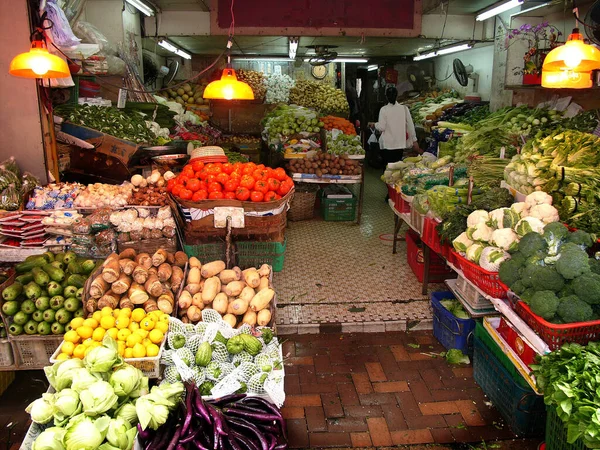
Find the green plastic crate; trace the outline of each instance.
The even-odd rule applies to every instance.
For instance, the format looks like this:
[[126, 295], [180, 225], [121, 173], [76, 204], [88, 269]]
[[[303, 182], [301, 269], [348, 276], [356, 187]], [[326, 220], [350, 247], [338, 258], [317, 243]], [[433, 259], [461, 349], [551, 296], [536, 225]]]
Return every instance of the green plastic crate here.
[[190, 257], [194, 256], [199, 259], [202, 263], [214, 261], [219, 260], [226, 261], [226, 244], [223, 242], [219, 242], [217, 243], [212, 243], [192, 245], [184, 245], [184, 252]]
[[567, 430], [566, 426], [559, 417], [554, 406], [547, 406], [547, 411], [546, 432], [545, 436], [546, 450], [587, 450], [587, 448], [581, 439], [579, 439], [572, 444], [567, 443]]
[[272, 266], [274, 272], [279, 272], [283, 270], [285, 253], [287, 240], [282, 243], [278, 242], [239, 242], [235, 243], [238, 266], [244, 269], [250, 267], [258, 267], [263, 264], [268, 264]]
[[321, 211], [324, 221], [355, 221], [356, 209], [357, 200], [355, 195], [354, 197], [341, 199], [336, 198], [334, 199], [321, 196]]

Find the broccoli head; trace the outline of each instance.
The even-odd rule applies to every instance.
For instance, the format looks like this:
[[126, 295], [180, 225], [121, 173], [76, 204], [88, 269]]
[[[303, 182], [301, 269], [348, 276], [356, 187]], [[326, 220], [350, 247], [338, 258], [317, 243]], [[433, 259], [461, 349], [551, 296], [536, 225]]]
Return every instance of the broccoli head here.
[[566, 323], [590, 321], [594, 314], [592, 307], [587, 303], [578, 298], [575, 294], [561, 299], [556, 312], [557, 316]]
[[567, 242], [573, 243], [580, 246], [584, 249], [591, 247], [595, 243], [596, 237], [593, 235], [582, 230], [576, 230], [568, 235]]
[[557, 295], [558, 295], [559, 298], [568, 297], [566, 296], [574, 295], [574, 291], [572, 287], [571, 283], [565, 283], [564, 287], [559, 291]]
[[536, 265], [542, 265], [546, 264], [547, 255], [546, 252], [540, 251], [539, 251], [530, 256], [526, 259], [524, 264], [525, 266]]
[[518, 252], [511, 253], [511, 260], [520, 265], [523, 266], [525, 265], [526, 258], [525, 257], [521, 252], [517, 251]]
[[540, 266], [534, 265], [526, 265], [523, 270], [522, 272], [521, 281], [523, 285], [527, 288], [529, 288], [533, 286], [533, 278], [536, 276], [537, 270]]
[[588, 260], [589, 259], [587, 253], [574, 243], [567, 243], [562, 246], [560, 253], [560, 256], [555, 266], [558, 273], [562, 275], [565, 279], [570, 280], [574, 279], [586, 273], [590, 272], [590, 268]]
[[514, 261], [512, 258], [501, 263], [499, 269], [499, 276], [501, 281], [508, 286], [512, 288], [513, 284], [521, 278], [523, 269], [522, 265], [518, 261]]
[[560, 302], [560, 301], [553, 291], [544, 290], [542, 291], [538, 291], [534, 293], [529, 304], [533, 313], [547, 320], [551, 320], [555, 315]]
[[531, 232], [522, 237], [519, 242], [518, 249], [520, 253], [522, 253], [525, 258], [532, 256], [538, 252], [546, 253], [548, 246], [545, 239], [539, 234], [535, 232]]
[[523, 284], [521, 280], [518, 280], [512, 284], [511, 289], [515, 294], [520, 296], [524, 291], [525, 293], [526, 288]]
[[600, 275], [591, 272], [584, 274], [572, 281], [572, 287], [575, 295], [576, 295], [582, 300], [589, 304], [600, 304]]
[[533, 295], [537, 292], [532, 288], [528, 288], [520, 295], [520, 299], [526, 303], [526, 304], [530, 304], [533, 297]]
[[532, 280], [532, 286], [536, 291], [546, 290], [550, 290], [555, 292], [559, 292], [564, 287], [565, 281], [563, 277], [559, 274], [557, 272], [555, 268], [550, 266], [533, 266], [537, 270], [533, 271]]
[[567, 240], [569, 233], [568, 228], [563, 224], [559, 222], [552, 222], [544, 227], [544, 231], [542, 236], [546, 242], [548, 246], [548, 255], [557, 255], [563, 243]]
[[600, 260], [598, 260], [594, 258], [589, 258], [588, 262], [592, 273], [600, 274]]

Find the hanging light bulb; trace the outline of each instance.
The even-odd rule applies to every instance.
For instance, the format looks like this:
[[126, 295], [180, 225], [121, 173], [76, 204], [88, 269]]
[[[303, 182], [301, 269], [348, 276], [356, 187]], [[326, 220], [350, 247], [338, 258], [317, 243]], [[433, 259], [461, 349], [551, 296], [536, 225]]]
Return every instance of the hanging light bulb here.
[[569, 70], [577, 72], [588, 72], [593, 70], [600, 69], [600, 50], [593, 46], [583, 43], [583, 36], [576, 27], [565, 44], [550, 51], [544, 61], [542, 69], [545, 71]]
[[244, 100], [254, 100], [254, 94], [251, 87], [246, 83], [238, 81], [234, 70], [229, 63], [228, 67], [224, 69], [220, 80], [214, 81], [208, 84], [204, 91], [203, 97], [207, 99]]
[[55, 55], [49, 53], [43, 40], [37, 39], [32, 41], [29, 52], [19, 54], [12, 59], [9, 68], [9, 73], [14, 76], [28, 78], [63, 78], [71, 76], [67, 63], [61, 58]]

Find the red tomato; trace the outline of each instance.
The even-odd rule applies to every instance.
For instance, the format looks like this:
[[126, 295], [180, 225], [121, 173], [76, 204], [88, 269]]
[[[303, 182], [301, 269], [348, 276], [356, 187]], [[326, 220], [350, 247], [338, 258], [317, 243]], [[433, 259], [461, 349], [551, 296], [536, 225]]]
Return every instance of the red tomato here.
[[191, 190], [186, 189], [182, 189], [179, 194], [180, 198], [184, 200], [188, 200], [192, 198], [193, 194]]
[[208, 184], [204, 181], [200, 181], [200, 190], [206, 190], [207, 192], [208, 188]]
[[186, 165], [183, 170], [182, 173], [183, 175], [189, 177], [187, 178], [192, 178], [195, 176], [195, 172], [193, 169], [191, 165]]
[[195, 173], [196, 172], [201, 171], [204, 167], [204, 163], [200, 160], [197, 160], [192, 163], [192, 167]]
[[208, 191], [209, 193], [216, 192], [220, 192], [222, 191], [222, 187], [220, 183], [216, 182], [213, 182], [208, 184]]
[[222, 199], [224, 198], [224, 194], [222, 192], [214, 191], [215, 192], [210, 192], [208, 198], [211, 199]]
[[217, 175], [218, 174], [222, 172], [222, 167], [220, 163], [214, 163], [208, 165], [208, 169], [209, 173]]
[[264, 169], [265, 169], [265, 165], [264, 164], [260, 164], [256, 166], [256, 168], [261, 170]]
[[282, 168], [278, 168], [274, 170], [274, 178], [275, 178], [280, 181], [284, 181], [285, 180], [287, 176], [285, 170]]
[[177, 177], [177, 181], [178, 180], [176, 184], [178, 184], [185, 185], [187, 182], [189, 178], [193, 178], [193, 176], [191, 177], [186, 176], [186, 175], [181, 174]]
[[262, 202], [264, 198], [264, 194], [262, 192], [258, 191], [252, 191], [250, 195], [251, 201], [254, 202]]
[[244, 166], [242, 170], [242, 174], [245, 175], [252, 175], [254, 168], [248, 166]]
[[243, 169], [244, 166], [241, 162], [237, 162], [233, 164], [234, 170], [235, 171], [241, 173]]
[[221, 173], [217, 175], [216, 180], [223, 185], [229, 181], [230, 176], [225, 173]]
[[277, 194], [271, 190], [264, 195], [264, 201], [266, 202], [270, 202], [276, 200], [276, 198]]
[[234, 166], [230, 163], [224, 163], [222, 166], [222, 172], [226, 174], [231, 174], [234, 170]]
[[245, 201], [249, 199], [250, 195], [250, 192], [247, 188], [243, 187], [238, 187], [236, 191], [236, 199], [241, 201]]
[[271, 191], [276, 191], [278, 190], [280, 185], [280, 181], [275, 178], [268, 178], [267, 182], [268, 188]]
[[281, 182], [278, 190], [278, 194], [282, 196], [284, 196], [291, 190], [293, 186], [293, 182], [290, 180], [286, 180], [282, 182]]
[[200, 190], [200, 184], [201, 182], [196, 178], [192, 178], [188, 180], [185, 187], [193, 192], [198, 192], [196, 191]]
[[170, 179], [167, 183], [167, 192], [171, 192], [173, 188], [176, 184], [176, 179]]
[[279, 200], [283, 197], [281, 195], [277, 194], [275, 194], [275, 200]]
[[197, 178], [198, 178], [201, 180], [206, 180], [209, 174], [207, 169], [205, 166], [202, 170], [195, 174]]
[[225, 192], [224, 194], [224, 198], [229, 199], [236, 199], [236, 193], [234, 192]]
[[262, 180], [260, 180], [255, 183], [254, 190], [257, 191], [261, 192], [263, 194], [267, 194], [265, 193], [269, 191], [269, 188], [266, 181]]
[[237, 180], [231, 179], [224, 184], [224, 190], [227, 192], [235, 192], [239, 185], [239, 183]]
[[248, 189], [253, 189], [255, 184], [255, 180], [252, 176], [248, 175], [243, 175], [240, 181], [240, 186], [244, 187]]
[[235, 179], [240, 180], [242, 178], [242, 174], [241, 171], [234, 171], [229, 175], [230, 177], [230, 179]]
[[192, 200], [196, 202], [199, 201], [204, 200], [208, 198], [208, 194], [206, 190], [200, 190], [196, 192], [195, 192], [192, 197]]
[[212, 173], [208, 175], [206, 179], [206, 182], [209, 184], [217, 181], [217, 175]]
[[252, 176], [257, 180], [264, 180], [266, 176], [267, 172], [266, 170], [262, 169], [257, 169], [253, 172]]
[[181, 191], [182, 190], [186, 188], [181, 184], [177, 184], [173, 187], [172, 192], [172, 194], [175, 196], [179, 196]]

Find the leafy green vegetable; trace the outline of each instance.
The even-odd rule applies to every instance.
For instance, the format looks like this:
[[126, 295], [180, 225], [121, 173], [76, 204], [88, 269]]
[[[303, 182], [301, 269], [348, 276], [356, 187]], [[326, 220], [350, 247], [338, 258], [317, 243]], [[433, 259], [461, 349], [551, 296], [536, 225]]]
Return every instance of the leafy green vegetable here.
[[469, 319], [470, 317], [468, 313], [464, 309], [462, 305], [459, 300], [455, 299], [444, 299], [440, 301], [440, 304], [452, 314], [456, 317], [460, 319]]
[[461, 350], [457, 349], [450, 349], [445, 353], [445, 357], [446, 361], [450, 364], [469, 364], [470, 360], [468, 356], [464, 354]]

